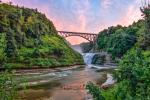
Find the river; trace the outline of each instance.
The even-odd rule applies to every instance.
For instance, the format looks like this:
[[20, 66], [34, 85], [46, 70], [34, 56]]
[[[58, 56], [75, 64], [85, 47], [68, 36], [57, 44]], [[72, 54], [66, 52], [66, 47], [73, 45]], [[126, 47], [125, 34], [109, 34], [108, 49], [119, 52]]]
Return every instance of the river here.
[[31, 86], [24, 90], [20, 90], [19, 92], [19, 96], [21, 99], [22, 100], [92, 100], [92, 98], [85, 88], [85, 87], [88, 82], [92, 82], [96, 84], [100, 85], [106, 81], [108, 70], [102, 71], [101, 70], [96, 68], [92, 68], [91, 61], [94, 54], [92, 53], [86, 53], [88, 54], [83, 54], [84, 60], [86, 64], [85, 66], [78, 66], [70, 67], [70, 69], [67, 68], [59, 69], [44, 71], [39, 71], [21, 74], [18, 74], [17, 77], [20, 81], [21, 77], [23, 80], [23, 78], [27, 80], [27, 84], [30, 84]]

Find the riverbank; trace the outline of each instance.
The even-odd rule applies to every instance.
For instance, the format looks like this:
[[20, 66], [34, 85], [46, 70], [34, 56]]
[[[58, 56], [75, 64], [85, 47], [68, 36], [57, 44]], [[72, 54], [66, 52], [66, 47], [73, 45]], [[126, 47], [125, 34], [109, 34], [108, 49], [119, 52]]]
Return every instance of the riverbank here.
[[86, 64], [74, 64], [72, 65], [68, 65], [64, 66], [66, 65], [52, 67], [37, 67], [39, 66], [30, 67], [16, 68], [8, 68], [0, 67], [0, 72], [7, 70], [9, 71], [13, 71], [17, 73], [22, 72], [22, 73], [25, 72], [34, 72], [41, 71], [39, 72], [43, 71], [47, 71], [50, 70], [48, 71], [62, 70], [73, 68], [77, 66], [83, 66]]
[[70, 66], [61, 67], [53, 68], [39, 68], [33, 69], [35, 68], [27, 69], [19, 69], [15, 70], [17, 69], [14, 70], [14, 74], [18, 75], [29, 74], [34, 74], [38, 73], [36, 74], [41, 73], [48, 73], [53, 72], [57, 72], [61, 71], [59, 72], [64, 71], [71, 70], [79, 68], [82, 68], [86, 65], [74, 65]]
[[[21, 98], [21, 100], [61, 100], [88, 100], [93, 97], [88, 94], [86, 89], [85, 88], [85, 87], [88, 82], [92, 82], [100, 85], [106, 81], [107, 77], [107, 71], [100, 72], [95, 69], [91, 68], [87, 68], [87, 66], [74, 66], [71, 68], [65, 68], [60, 70], [59, 68], [55, 70], [42, 71], [38, 73], [28, 73], [26, 76], [26, 72], [22, 73], [18, 73], [17, 78], [17, 80], [21, 78], [26, 78], [27, 81], [34, 84], [29, 84], [32, 86], [28, 86], [26, 90], [21, 90], [19, 91], [19, 95]], [[36, 82], [41, 82], [40, 84], [36, 84]], [[23, 75], [18, 75], [21, 74]], [[23, 76], [25, 77], [22, 77]]]
[[[0, 67], [5, 67], [0, 69], [2, 70], [6, 68], [11, 70], [12, 69], [21, 69], [38, 67], [43, 68], [61, 67], [63, 66], [74, 65], [83, 64], [84, 62], [81, 55], [77, 52], [72, 49], [68, 44], [65, 39], [58, 35], [58, 33], [52, 21], [45, 16], [45, 15], [40, 12], [36, 11], [33, 9], [11, 5], [4, 3], [0, 3], [0, 13], [1, 17], [0, 28]], [[11, 15], [16, 15], [13, 19], [8, 16], [13, 16]], [[40, 27], [37, 27], [37, 21], [38, 22], [38, 26]], [[8, 26], [6, 26], [2, 24], [6, 24]], [[16, 19], [16, 21], [12, 20]], [[9, 24], [7, 23], [11, 23], [11, 25]]]

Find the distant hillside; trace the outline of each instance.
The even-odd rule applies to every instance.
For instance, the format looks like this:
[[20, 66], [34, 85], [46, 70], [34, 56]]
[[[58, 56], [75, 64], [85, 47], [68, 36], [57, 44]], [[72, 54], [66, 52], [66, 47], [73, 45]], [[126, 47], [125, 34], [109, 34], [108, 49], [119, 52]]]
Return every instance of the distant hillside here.
[[93, 47], [93, 43], [89, 42], [83, 42], [85, 43], [81, 43], [80, 45], [82, 49], [82, 52], [85, 53], [90, 52], [90, 49], [91, 51]]
[[127, 27], [124, 27], [120, 25], [110, 27], [107, 29], [102, 30], [104, 31], [99, 32], [99, 37], [98, 35], [97, 43], [98, 47], [97, 50], [102, 51], [109, 52], [107, 53], [111, 54], [113, 59], [119, 58], [119, 59], [123, 57], [130, 49], [135, 48], [135, 47], [143, 50], [144, 55], [146, 56], [149, 61], [150, 57], [150, 33], [146, 31], [147, 27], [145, 26], [147, 25], [144, 19], [135, 22], [131, 25]]
[[78, 45], [72, 45], [72, 47], [73, 49], [81, 54], [82, 53], [82, 49], [80, 44], [76, 44]]
[[49, 67], [62, 66], [76, 64], [82, 64], [83, 62], [81, 55], [69, 47], [64, 39], [57, 35], [57, 33], [56, 29], [53, 24], [49, 19], [47, 19], [45, 15], [37, 11], [37, 9], [30, 9], [22, 7], [14, 6], [6, 4], [0, 4], [0, 63], [1, 67], [11, 68], [30, 67]]

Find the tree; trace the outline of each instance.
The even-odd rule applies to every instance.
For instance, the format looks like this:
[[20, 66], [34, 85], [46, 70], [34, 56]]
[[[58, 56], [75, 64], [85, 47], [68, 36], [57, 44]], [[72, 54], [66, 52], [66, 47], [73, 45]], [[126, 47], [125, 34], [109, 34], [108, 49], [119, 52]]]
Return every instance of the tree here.
[[[127, 86], [125, 89], [124, 86], [120, 86], [122, 87], [122, 90], [128, 91], [128, 95], [130, 95], [130, 97], [135, 99], [135, 100], [139, 99], [137, 100], [143, 100], [143, 97], [146, 100], [150, 100], [147, 98], [150, 98], [150, 68], [149, 70], [150, 66], [150, 63], [146, 61], [146, 59], [142, 53], [143, 52], [139, 49], [134, 48], [134, 49], [127, 53], [127, 55], [125, 55], [119, 65], [119, 67], [118, 72], [117, 70], [115, 76], [118, 81], [118, 83], [123, 84]], [[123, 94], [126, 95], [127, 98], [127, 94]], [[118, 92], [119, 94], [119, 91]]]
[[93, 96], [95, 100], [149, 100], [150, 96], [150, 64], [146, 59], [142, 53], [140, 49], [138, 49], [134, 48], [125, 55], [119, 65], [118, 70], [115, 71], [114, 77], [115, 77], [117, 81], [116, 85], [110, 89], [106, 90], [101, 89], [97, 86], [94, 85], [90, 83], [87, 86], [87, 88], [89, 91]]
[[140, 9], [143, 14], [145, 21], [145, 32], [143, 40], [143, 43], [141, 45], [142, 48], [145, 49], [150, 49], [150, 6], [149, 2], [146, 2], [146, 0], [143, 1], [145, 1], [145, 5], [142, 7]]
[[123, 56], [126, 52], [128, 50], [132, 47], [133, 47], [136, 42], [136, 36], [137, 28], [133, 29], [135, 28], [124, 28], [118, 25], [117, 27], [112, 27], [110, 31], [110, 29], [102, 31], [101, 33], [100, 31], [100, 34], [98, 38], [98, 45], [99, 49], [104, 50], [102, 51], [106, 51], [110, 53], [111, 53], [114, 58], [116, 57], [120, 57], [119, 58]]
[[7, 40], [6, 45], [5, 52], [7, 57], [13, 57], [17, 56], [17, 51], [14, 39], [13, 35], [13, 31], [10, 29], [9, 29], [6, 34], [6, 42]]
[[12, 2], [9, 2], [9, 5], [12, 5]]
[[18, 83], [14, 80], [13, 75], [7, 72], [2, 72], [0, 75], [0, 99], [3, 100], [16, 100], [17, 98], [16, 99], [17, 95], [17, 88], [19, 87]]

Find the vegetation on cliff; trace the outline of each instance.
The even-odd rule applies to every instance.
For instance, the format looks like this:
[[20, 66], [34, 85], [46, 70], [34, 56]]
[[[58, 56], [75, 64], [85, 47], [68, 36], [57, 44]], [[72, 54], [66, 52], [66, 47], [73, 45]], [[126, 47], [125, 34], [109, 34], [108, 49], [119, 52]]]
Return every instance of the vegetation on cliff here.
[[[93, 96], [95, 100], [149, 100], [150, 96], [150, 62], [148, 61], [147, 60], [142, 53], [142, 51], [138, 49], [137, 50], [133, 50], [137, 48], [134, 48], [126, 54], [123, 58], [119, 65], [119, 67], [117, 71], [115, 71], [114, 76], [116, 78], [117, 82], [113, 87], [107, 90], [100, 89], [99, 86], [94, 85], [93, 83], [89, 83], [87, 86], [87, 88]], [[100, 98], [102, 99], [99, 99]]]
[[97, 41], [98, 45], [98, 49], [104, 51], [108, 52], [108, 53], [112, 54], [113, 58], [117, 57], [120, 58], [130, 49], [134, 46], [142, 32], [143, 32], [144, 29], [143, 24], [143, 20], [140, 20], [136, 23], [134, 23], [128, 27], [124, 27], [119, 25], [115, 27], [112, 27], [114, 26], [107, 28], [109, 29], [106, 29], [99, 33], [99, 36]]
[[82, 64], [83, 62], [81, 55], [79, 54], [69, 47], [64, 39], [57, 35], [57, 31], [54, 26], [52, 22], [48, 19], [47, 19], [45, 15], [37, 11], [37, 9], [30, 9], [22, 7], [14, 6], [3, 3], [1, 4], [0, 5], [0, 65], [1, 67], [10, 68], [21, 68], [25, 67], [25, 68], [38, 66], [39, 67], [49, 67], [62, 66], [76, 64]]
[[134, 47], [138, 47], [144, 50], [148, 50], [150, 49], [150, 45], [149, 41], [150, 41], [149, 37], [150, 37], [147, 29], [149, 29], [147, 25], [148, 19], [144, 18], [146, 19], [142, 19], [137, 22], [135, 22], [131, 25], [127, 27], [124, 27], [120, 25], [109, 27], [109, 28], [104, 30], [99, 33], [99, 36], [97, 40], [98, 48], [97, 48], [98, 50], [107, 52], [111, 54], [113, 58], [119, 58], [123, 57], [124, 53], [125, 55], [127, 51]]
[[100, 50], [106, 51], [112, 54], [114, 58], [119, 57], [117, 58], [121, 58], [118, 69], [114, 73], [114, 78], [116, 79], [117, 83], [111, 88], [107, 90], [100, 89], [100, 88], [92, 83], [87, 84], [87, 88], [93, 96], [95, 100], [150, 100], [150, 5], [147, 6], [142, 8], [141, 9], [141, 10], [144, 16], [144, 20], [140, 20], [136, 23], [134, 23], [128, 27], [116, 26], [118, 27], [112, 27], [108, 29], [101, 32], [100, 32], [98, 40], [98, 45]]
[[7, 72], [2, 72], [4, 73], [0, 73], [0, 99], [3, 100], [16, 100], [17, 95], [17, 91], [18, 87], [19, 87], [18, 82], [15, 81], [13, 75]]

